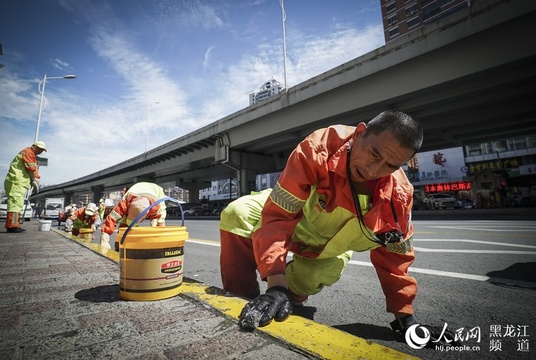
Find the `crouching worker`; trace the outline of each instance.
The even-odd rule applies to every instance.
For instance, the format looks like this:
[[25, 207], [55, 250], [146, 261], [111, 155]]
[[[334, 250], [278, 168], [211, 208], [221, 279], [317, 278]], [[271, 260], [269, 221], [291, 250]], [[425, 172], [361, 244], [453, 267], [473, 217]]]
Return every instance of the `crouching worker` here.
[[86, 207], [82, 207], [74, 212], [69, 217], [66, 221], [66, 228], [72, 230], [72, 235], [77, 236], [79, 235], [81, 229], [90, 229], [94, 232], [101, 223], [100, 218], [98, 214], [98, 209], [95, 203], [89, 203]]
[[[166, 197], [165, 193], [161, 187], [153, 183], [144, 182], [140, 182], [133, 185], [123, 196], [121, 201], [117, 204], [106, 218], [105, 222], [101, 230], [100, 245], [104, 248], [110, 249], [110, 236], [116, 229], [118, 222], [120, 227], [125, 227], [131, 225], [138, 215], [155, 202]], [[163, 201], [153, 207], [139, 220], [138, 224], [147, 218], [151, 220], [151, 226], [165, 226], [166, 210], [166, 206]], [[118, 251], [118, 242], [116, 241], [114, 250]]]
[[[311, 296], [336, 283], [342, 275], [354, 251], [368, 251], [385, 297], [386, 311], [393, 314], [394, 320], [390, 325], [400, 335], [417, 322], [414, 316], [413, 302], [417, 292], [417, 281], [407, 272], [415, 257], [412, 245], [413, 227], [411, 212], [413, 201], [413, 187], [401, 167], [420, 149], [423, 139], [422, 127], [410, 116], [400, 111], [384, 111], [367, 123], [361, 122], [355, 126], [337, 125], [315, 131], [300, 143], [290, 155], [286, 165], [273, 189], [242, 197], [229, 204], [221, 214], [220, 231], [221, 248], [220, 263], [223, 289], [250, 299], [240, 314], [239, 327], [249, 330], [269, 324], [272, 320], [283, 321], [292, 313], [293, 307], [301, 305]], [[442, 333], [440, 328], [426, 325], [432, 339], [444, 339], [453, 345], [454, 333]], [[256, 272], [267, 284], [267, 291], [261, 295]], [[289, 252], [293, 253], [292, 261], [286, 262]], [[359, 300], [350, 306], [359, 307]]]

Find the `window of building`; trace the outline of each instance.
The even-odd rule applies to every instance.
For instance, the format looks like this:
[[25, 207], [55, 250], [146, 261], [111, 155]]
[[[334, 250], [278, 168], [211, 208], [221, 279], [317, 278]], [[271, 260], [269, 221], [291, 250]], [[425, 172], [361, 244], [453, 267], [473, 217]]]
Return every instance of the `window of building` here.
[[397, 3], [393, 2], [390, 4], [386, 5], [386, 13], [389, 13], [395, 10], [396, 10], [396, 4]]
[[399, 30], [398, 27], [396, 27], [390, 30], [389, 31], [389, 37], [392, 38], [398, 35], [399, 34]]
[[408, 20], [407, 23], [408, 28], [414, 27], [415, 26], [419, 24], [420, 22], [420, 21], [419, 17], [415, 17], [415, 18]]
[[536, 136], [529, 136], [528, 139], [528, 147], [529, 149], [536, 148]]
[[527, 149], [527, 142], [528, 138], [522, 137], [524, 138], [517, 138], [513, 140], [515, 150], [522, 150]]
[[467, 147], [466, 145], [466, 150], [467, 156], [478, 156], [482, 155], [482, 150], [480, 145], [468, 145]]
[[394, 25], [398, 22], [398, 18], [396, 14], [395, 15], [388, 18], [388, 26], [390, 26]]
[[492, 142], [492, 148], [494, 152], [503, 152], [507, 151], [507, 144], [506, 140], [499, 140], [501, 141], [496, 141]]
[[418, 9], [417, 5], [415, 3], [407, 8], [406, 9], [406, 17], [409, 17], [417, 13]]

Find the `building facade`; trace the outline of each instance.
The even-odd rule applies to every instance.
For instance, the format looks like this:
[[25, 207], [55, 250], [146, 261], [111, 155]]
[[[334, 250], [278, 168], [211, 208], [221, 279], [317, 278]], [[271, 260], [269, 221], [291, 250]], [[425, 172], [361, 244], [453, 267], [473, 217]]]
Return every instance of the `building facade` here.
[[278, 94], [285, 90], [283, 84], [272, 78], [271, 80], [263, 84], [258, 91], [249, 94], [249, 105], [255, 104], [259, 102], [267, 99], [270, 97]]
[[475, 2], [480, 0], [380, 0], [385, 40], [386, 43], [404, 34], [415, 30], [429, 23], [437, 21], [458, 11], [464, 8], [469, 7]]
[[508, 138], [468, 146], [418, 153], [415, 160], [409, 162], [405, 169], [407, 174], [415, 188], [415, 201], [418, 206], [426, 196], [435, 193], [446, 193], [456, 198], [470, 203], [474, 206], [482, 208], [521, 206], [536, 206], [536, 134], [524, 137]]

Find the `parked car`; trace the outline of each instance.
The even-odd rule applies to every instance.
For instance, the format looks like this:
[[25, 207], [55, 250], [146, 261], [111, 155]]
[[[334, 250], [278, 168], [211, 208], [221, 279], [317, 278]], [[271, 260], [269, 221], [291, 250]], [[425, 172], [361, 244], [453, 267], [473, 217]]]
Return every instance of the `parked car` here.
[[167, 215], [168, 218], [177, 217], [181, 217], [181, 208], [177, 206], [175, 208], [175, 206], [173, 207], [166, 207], [166, 211]]
[[477, 206], [474, 200], [466, 199], [461, 199], [460, 202], [463, 208], [466, 209], [470, 209]]
[[211, 213], [215, 216], [219, 216], [223, 210], [224, 210], [226, 206], [219, 206], [221, 207], [216, 207], [212, 209]]
[[197, 216], [208, 215], [210, 214], [210, 210], [204, 207], [200, 206], [194, 206], [184, 211], [184, 215], [187, 216]]
[[[6, 198], [2, 198], [0, 202], [0, 219], [4, 219], [4, 221], [7, 217], [7, 196]], [[23, 213], [24, 212], [24, 218], [25, 221], [30, 221], [33, 216], [33, 204], [28, 204], [25, 213], [24, 211], [24, 207], [21, 213], [21, 217]]]
[[426, 196], [423, 202], [426, 209], [449, 209], [460, 208], [463, 206], [461, 202], [449, 194], [444, 194], [438, 193], [436, 194], [430, 194]]

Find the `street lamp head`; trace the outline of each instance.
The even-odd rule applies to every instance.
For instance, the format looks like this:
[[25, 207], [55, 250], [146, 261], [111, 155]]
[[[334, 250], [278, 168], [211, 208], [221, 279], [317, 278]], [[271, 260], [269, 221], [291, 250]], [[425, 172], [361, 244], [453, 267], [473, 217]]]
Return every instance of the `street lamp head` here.
[[34, 142], [37, 142], [41, 117], [41, 114], [44, 108], [43, 104], [45, 99], [44, 94], [46, 82], [47, 80], [58, 79], [75, 79], [77, 75], [73, 75], [71, 74], [62, 76], [52, 77], [47, 77], [45, 72], [42, 80], [39, 82], [38, 87], [41, 96], [39, 109], [36, 127]]

